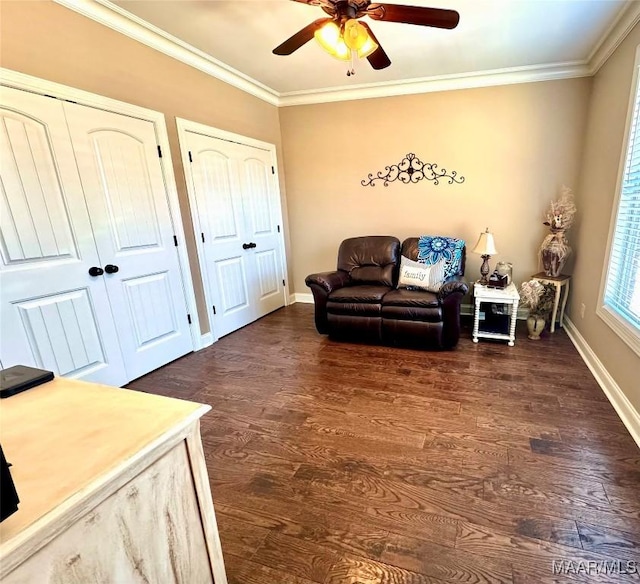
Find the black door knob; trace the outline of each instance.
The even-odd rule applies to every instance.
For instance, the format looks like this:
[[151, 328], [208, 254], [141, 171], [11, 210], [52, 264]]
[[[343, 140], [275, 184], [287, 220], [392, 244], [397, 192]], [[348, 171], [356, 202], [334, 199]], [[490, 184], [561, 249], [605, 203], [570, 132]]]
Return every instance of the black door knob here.
[[104, 269], [104, 270], [107, 274], [111, 274], [116, 273], [119, 271], [119, 267], [117, 265], [107, 264]]
[[99, 267], [93, 266], [94, 267], [89, 268], [88, 272], [90, 276], [95, 277], [103, 275], [104, 271], [103, 269]]
[[250, 249], [252, 247], [250, 243], [249, 244], [245, 243], [242, 246], [244, 250]]

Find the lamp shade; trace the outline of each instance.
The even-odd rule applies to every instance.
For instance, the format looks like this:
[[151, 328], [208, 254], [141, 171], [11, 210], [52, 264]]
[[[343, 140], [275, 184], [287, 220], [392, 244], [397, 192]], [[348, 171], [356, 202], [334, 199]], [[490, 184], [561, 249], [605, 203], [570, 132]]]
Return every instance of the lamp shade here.
[[492, 235], [487, 228], [485, 232], [481, 233], [478, 241], [472, 252], [481, 255], [486, 255], [490, 256], [494, 255], [498, 253], [495, 247], [494, 239]]

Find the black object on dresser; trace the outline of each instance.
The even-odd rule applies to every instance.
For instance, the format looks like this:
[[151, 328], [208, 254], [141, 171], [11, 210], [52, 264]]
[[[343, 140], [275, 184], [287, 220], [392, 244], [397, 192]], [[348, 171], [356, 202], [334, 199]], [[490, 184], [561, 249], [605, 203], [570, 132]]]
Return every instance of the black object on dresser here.
[[3, 521], [18, 510], [19, 500], [15, 486], [9, 470], [9, 465], [6, 460], [0, 445], [0, 522]]
[[52, 372], [22, 365], [16, 365], [0, 371], [0, 398], [7, 398], [26, 390], [38, 386], [51, 380], [55, 377]]

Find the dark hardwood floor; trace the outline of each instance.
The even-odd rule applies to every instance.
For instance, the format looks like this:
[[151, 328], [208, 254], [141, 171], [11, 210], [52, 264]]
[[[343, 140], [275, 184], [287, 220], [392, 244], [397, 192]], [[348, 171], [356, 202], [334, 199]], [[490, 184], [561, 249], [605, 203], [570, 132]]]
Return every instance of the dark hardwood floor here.
[[[640, 567], [640, 452], [562, 329], [538, 342], [529, 341], [520, 323], [515, 347], [486, 341], [473, 344], [467, 327], [455, 352], [434, 352], [333, 342], [315, 332], [311, 305], [296, 305], [280, 310], [198, 352], [185, 357], [132, 383], [129, 388], [208, 403], [214, 409], [202, 419], [202, 433], [229, 581], [238, 584], [388, 584], [606, 582], [638, 581], [640, 575], [614, 573]], [[563, 559], [564, 573], [554, 575]]]

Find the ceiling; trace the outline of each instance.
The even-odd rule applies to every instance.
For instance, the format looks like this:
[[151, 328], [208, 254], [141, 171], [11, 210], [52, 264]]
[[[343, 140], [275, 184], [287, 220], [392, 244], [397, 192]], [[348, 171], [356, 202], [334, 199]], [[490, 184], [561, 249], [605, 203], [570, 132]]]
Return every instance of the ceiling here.
[[272, 49], [310, 22], [325, 15], [321, 8], [287, 0], [114, 0], [114, 4], [236, 70], [281, 95], [379, 83], [395, 83], [418, 79], [469, 74], [508, 69], [585, 63], [629, 2], [625, 0], [409, 0], [407, 4], [457, 10], [461, 14], [460, 24], [453, 31], [366, 19], [392, 61], [390, 68], [375, 72], [364, 59], [357, 62], [355, 77], [346, 77], [346, 64], [329, 56], [313, 40], [288, 57], [272, 55]]

